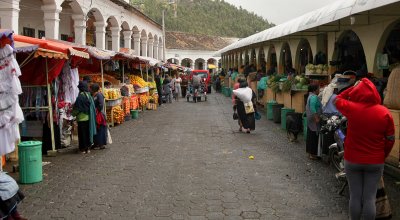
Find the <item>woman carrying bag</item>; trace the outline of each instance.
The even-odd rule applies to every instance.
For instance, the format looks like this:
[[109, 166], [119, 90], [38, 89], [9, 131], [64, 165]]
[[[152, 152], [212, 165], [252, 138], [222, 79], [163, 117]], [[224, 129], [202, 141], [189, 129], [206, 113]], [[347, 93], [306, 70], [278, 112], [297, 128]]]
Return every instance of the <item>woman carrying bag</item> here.
[[255, 130], [255, 123], [256, 101], [256, 96], [254, 92], [249, 88], [247, 83], [245, 79], [241, 78], [238, 81], [239, 85], [238, 89], [232, 90], [235, 96], [235, 100], [233, 108], [235, 113], [237, 113], [238, 118], [238, 122], [240, 127], [239, 131], [246, 131], [246, 133], [250, 133], [251, 130]]

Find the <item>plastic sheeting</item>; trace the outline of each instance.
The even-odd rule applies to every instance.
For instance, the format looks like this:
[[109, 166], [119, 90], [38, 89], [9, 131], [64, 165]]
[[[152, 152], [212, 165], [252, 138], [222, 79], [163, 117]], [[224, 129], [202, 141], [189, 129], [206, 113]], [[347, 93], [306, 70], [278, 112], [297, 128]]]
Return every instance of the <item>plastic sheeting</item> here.
[[390, 4], [398, 2], [400, 0], [340, 0], [316, 10], [310, 12], [301, 16], [284, 23], [268, 29], [238, 41], [220, 50], [213, 55], [216, 56], [221, 56], [221, 54], [231, 50], [254, 44], [274, 39], [292, 34], [298, 32], [306, 30], [336, 21], [348, 16], [373, 9]]

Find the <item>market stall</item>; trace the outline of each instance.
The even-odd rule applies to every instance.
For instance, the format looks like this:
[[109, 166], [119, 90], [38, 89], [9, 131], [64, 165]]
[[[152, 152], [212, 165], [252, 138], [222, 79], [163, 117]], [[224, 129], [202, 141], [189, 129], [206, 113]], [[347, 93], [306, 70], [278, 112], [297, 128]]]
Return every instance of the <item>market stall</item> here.
[[[37, 49], [23, 47], [26, 49], [16, 49], [18, 62], [20, 63], [22, 74], [21, 79], [23, 91], [21, 101], [25, 115], [28, 120], [22, 124], [22, 133], [24, 137], [31, 138], [38, 137], [42, 139], [44, 152], [53, 155], [60, 146], [60, 113], [59, 104], [63, 103], [64, 108], [65, 95], [60, 100], [60, 94], [65, 92], [69, 94], [67, 99], [71, 106], [76, 97], [72, 97], [75, 92], [63, 90], [58, 76], [67, 70], [63, 67], [75, 65], [85, 59], [89, 58], [88, 54], [84, 52], [76, 50], [69, 46], [61, 43], [52, 42], [41, 39], [37, 39], [18, 35], [14, 35], [16, 45], [30, 44], [37, 45]], [[68, 70], [67, 75], [75, 73]]]

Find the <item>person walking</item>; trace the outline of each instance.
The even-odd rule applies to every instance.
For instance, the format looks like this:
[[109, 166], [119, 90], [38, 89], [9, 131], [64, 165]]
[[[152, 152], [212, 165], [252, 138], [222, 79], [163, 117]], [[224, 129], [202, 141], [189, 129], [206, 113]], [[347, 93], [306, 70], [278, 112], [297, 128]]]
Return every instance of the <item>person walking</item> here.
[[78, 133], [79, 149], [82, 154], [90, 153], [90, 148], [93, 143], [93, 138], [96, 133], [95, 112], [95, 108], [93, 100], [89, 92], [88, 86], [86, 82], [80, 81], [78, 86], [79, 90], [79, 94], [74, 105], [72, 114], [76, 117], [78, 124]]
[[308, 93], [309, 93], [306, 105], [307, 128], [306, 147], [306, 151], [309, 155], [309, 159], [313, 160], [318, 159], [318, 134], [320, 127], [321, 102], [318, 97], [319, 91], [319, 86], [312, 84], [308, 86]]
[[104, 112], [104, 105], [105, 99], [102, 93], [98, 90], [100, 90], [99, 84], [95, 83], [91, 85], [91, 91], [95, 107], [96, 115], [96, 130], [97, 134], [94, 137], [94, 148], [105, 149], [105, 145], [107, 144], [107, 125], [106, 118]]
[[179, 101], [179, 97], [182, 93], [181, 85], [182, 81], [182, 78], [180, 77], [178, 71], [175, 76], [174, 85], [175, 89], [176, 101]]
[[345, 143], [344, 160], [345, 158], [345, 171], [349, 186], [350, 195], [349, 208], [350, 216], [352, 220], [374, 220], [376, 215], [376, 206], [375, 206], [378, 183], [383, 173], [385, 159], [389, 154], [394, 144], [395, 138], [395, 129], [393, 119], [388, 109], [381, 105], [381, 98], [374, 84], [366, 78], [364, 78], [353, 86], [344, 91], [336, 97], [335, 104], [338, 110], [348, 119], [347, 132]]
[[156, 70], [155, 83], [156, 81], [156, 87], [159, 98], [158, 103], [160, 107], [162, 104], [162, 97], [163, 93], [162, 86], [162, 82], [161, 77], [159, 71], [160, 71], [158, 67]]
[[240, 78], [238, 81], [239, 85], [239, 89], [233, 90], [235, 96], [234, 107], [233, 105], [234, 112], [237, 112], [238, 116], [238, 122], [240, 127], [239, 131], [245, 131], [250, 134], [251, 130], [255, 130], [255, 123], [256, 101], [256, 96], [252, 89], [248, 87], [248, 84], [244, 78]]
[[167, 75], [166, 73], [165, 78], [163, 81], [163, 92], [166, 98], [167, 102], [172, 103], [172, 91], [171, 82], [170, 78], [168, 74]]

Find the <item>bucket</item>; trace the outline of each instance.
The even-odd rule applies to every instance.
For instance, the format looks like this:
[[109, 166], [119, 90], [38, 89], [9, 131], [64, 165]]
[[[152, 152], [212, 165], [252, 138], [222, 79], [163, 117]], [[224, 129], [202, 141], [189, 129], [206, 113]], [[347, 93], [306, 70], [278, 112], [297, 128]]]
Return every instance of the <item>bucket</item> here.
[[42, 169], [42, 142], [38, 141], [26, 141], [22, 142], [18, 145], [19, 171], [19, 182], [23, 184], [28, 184], [40, 182], [43, 180]]
[[276, 105], [277, 103], [275, 100], [271, 100], [267, 102], [266, 107], [266, 118], [269, 120], [273, 120], [273, 112], [272, 107], [275, 103]]
[[139, 114], [139, 111], [137, 110], [131, 110], [131, 118], [133, 119], [137, 119]]

